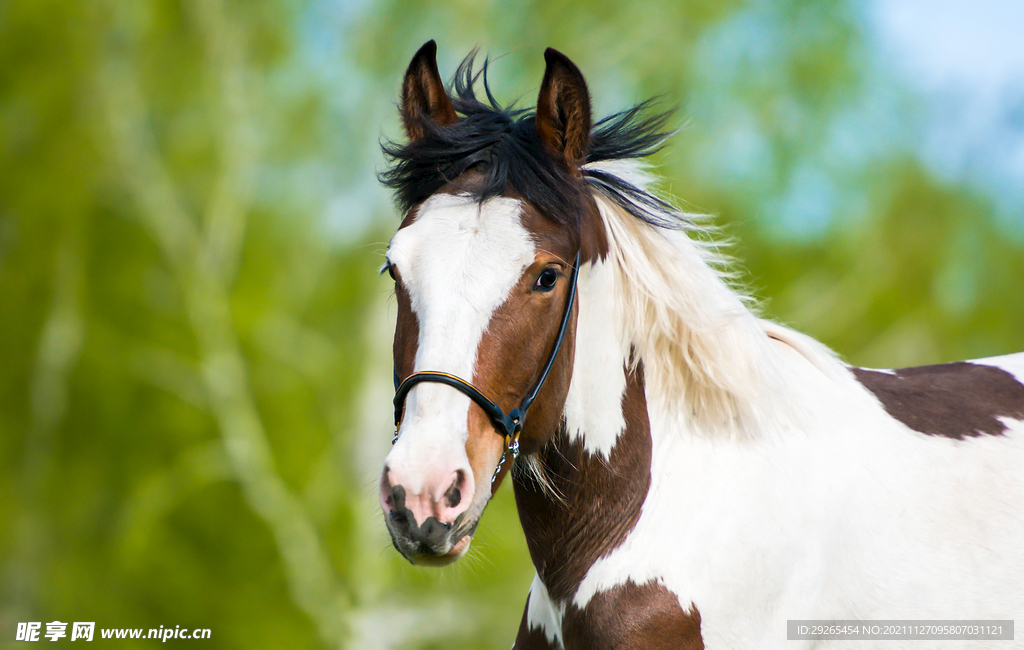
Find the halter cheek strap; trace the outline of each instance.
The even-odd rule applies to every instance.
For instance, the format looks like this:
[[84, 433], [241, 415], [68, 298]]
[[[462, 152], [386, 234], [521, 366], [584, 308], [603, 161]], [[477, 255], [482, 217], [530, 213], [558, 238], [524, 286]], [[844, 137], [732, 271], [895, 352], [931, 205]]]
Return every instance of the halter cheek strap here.
[[[580, 251], [576, 256], [570, 281], [568, 297], [554, 345], [537, 380], [531, 389], [523, 398], [519, 406], [506, 413], [495, 403], [469, 382], [449, 373], [434, 371], [425, 371], [414, 373], [400, 383], [396, 368], [394, 375], [394, 381], [396, 389], [394, 400], [396, 430], [393, 443], [398, 440], [398, 429], [404, 409], [405, 398], [414, 385], [424, 382], [434, 382], [448, 385], [464, 393], [480, 406], [491, 419], [497, 431], [505, 437], [506, 453], [511, 452], [514, 460], [518, 455], [519, 451], [518, 441], [526, 415], [542, 387], [552, 367], [565, 335], [574, 303], [580, 262]], [[505, 459], [504, 452], [495, 472], [496, 477]]]

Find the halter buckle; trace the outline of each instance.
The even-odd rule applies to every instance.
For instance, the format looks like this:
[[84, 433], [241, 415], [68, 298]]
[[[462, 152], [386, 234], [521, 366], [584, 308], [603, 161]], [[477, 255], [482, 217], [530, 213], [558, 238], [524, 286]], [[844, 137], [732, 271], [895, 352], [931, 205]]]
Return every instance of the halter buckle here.
[[519, 425], [519, 421], [517, 418], [514, 433], [505, 437], [506, 443], [505, 448], [493, 474], [491, 482], [493, 485], [500, 473], [508, 454], [511, 453], [513, 463], [517, 459], [520, 453], [519, 440], [521, 429]]
[[518, 458], [520, 452], [519, 441], [521, 430], [518, 426], [513, 436], [506, 436], [506, 450], [512, 454], [513, 461]]

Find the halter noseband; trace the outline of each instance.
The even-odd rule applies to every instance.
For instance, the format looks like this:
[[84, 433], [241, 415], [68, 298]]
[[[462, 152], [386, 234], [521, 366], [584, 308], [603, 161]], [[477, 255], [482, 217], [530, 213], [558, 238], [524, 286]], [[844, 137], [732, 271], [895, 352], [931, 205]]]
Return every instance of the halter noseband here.
[[393, 444], [398, 438], [398, 429], [404, 409], [405, 398], [414, 385], [424, 382], [435, 382], [445, 384], [457, 389], [464, 393], [480, 406], [491, 419], [499, 433], [505, 436], [506, 449], [495, 471], [496, 477], [505, 459], [505, 453], [511, 452], [514, 460], [519, 454], [518, 440], [527, 413], [542, 387], [552, 367], [565, 335], [574, 303], [580, 262], [580, 251], [576, 256], [569, 286], [569, 294], [554, 345], [537, 381], [521, 401], [519, 406], [506, 413], [495, 403], [469, 382], [449, 373], [434, 371], [424, 371], [414, 373], [401, 382], [395, 369], [394, 380], [396, 391], [394, 399], [396, 429]]

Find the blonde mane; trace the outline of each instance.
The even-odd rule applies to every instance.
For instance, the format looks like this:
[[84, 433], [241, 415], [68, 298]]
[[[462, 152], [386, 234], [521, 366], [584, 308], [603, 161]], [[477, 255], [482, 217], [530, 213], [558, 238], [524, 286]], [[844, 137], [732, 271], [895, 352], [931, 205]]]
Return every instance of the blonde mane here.
[[[608, 260], [614, 269], [616, 301], [620, 308], [617, 315], [622, 335], [636, 351], [634, 362], [643, 360], [647, 389], [667, 406], [685, 414], [704, 429], [738, 434], [764, 428], [785, 406], [785, 366], [771, 339], [785, 342], [830, 375], [841, 367], [827, 348], [803, 335], [757, 317], [755, 301], [734, 287], [736, 278], [728, 269], [728, 260], [713, 239], [714, 229], [705, 225], [707, 217], [678, 211], [661, 198], [641, 204], [622, 195], [612, 197], [605, 188], [595, 187], [592, 191], [606, 231], [609, 246]], [[638, 160], [591, 165], [649, 194], [651, 178]], [[660, 214], [651, 214], [654, 203], [660, 205]]]

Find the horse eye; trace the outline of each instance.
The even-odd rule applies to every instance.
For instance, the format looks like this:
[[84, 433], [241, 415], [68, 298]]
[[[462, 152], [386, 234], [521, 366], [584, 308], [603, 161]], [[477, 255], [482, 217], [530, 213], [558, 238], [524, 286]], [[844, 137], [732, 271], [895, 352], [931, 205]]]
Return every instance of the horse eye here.
[[396, 280], [394, 269], [392, 264], [389, 262], [386, 267], [387, 271], [390, 276], [392, 280]]
[[535, 290], [548, 291], [552, 289], [556, 283], [558, 276], [557, 272], [553, 269], [547, 267], [539, 276], [534, 286]]

